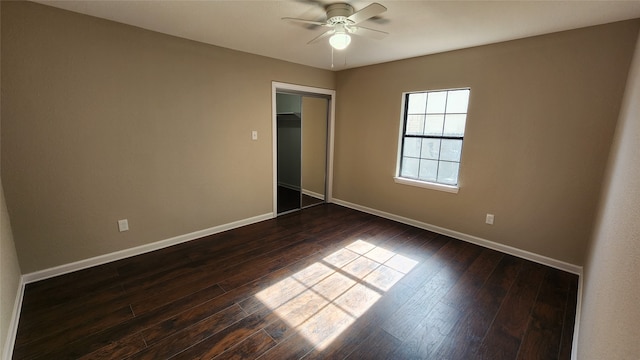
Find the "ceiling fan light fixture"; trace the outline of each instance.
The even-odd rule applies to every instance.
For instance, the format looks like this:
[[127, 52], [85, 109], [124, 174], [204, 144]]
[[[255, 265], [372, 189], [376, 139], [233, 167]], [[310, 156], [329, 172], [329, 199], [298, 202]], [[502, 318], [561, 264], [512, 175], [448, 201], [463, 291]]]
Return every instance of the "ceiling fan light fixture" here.
[[[358, 24], [379, 15], [387, 10], [385, 7], [377, 3], [372, 3], [358, 11], [354, 11], [354, 7], [345, 2], [341, 2], [328, 5], [325, 7], [326, 17], [326, 22], [285, 17], [281, 19], [284, 20], [332, 28], [324, 32], [307, 43], [312, 44], [328, 38], [332, 49], [339, 50], [343, 50], [347, 48], [351, 41], [351, 34], [379, 39], [383, 38], [388, 33], [381, 31], [358, 26]], [[318, 0], [312, 0], [318, 2]]]
[[350, 44], [351, 40], [351, 39], [350, 35], [345, 32], [336, 32], [335, 34], [330, 37], [329, 42], [332, 47], [337, 50], [342, 50], [346, 48]]

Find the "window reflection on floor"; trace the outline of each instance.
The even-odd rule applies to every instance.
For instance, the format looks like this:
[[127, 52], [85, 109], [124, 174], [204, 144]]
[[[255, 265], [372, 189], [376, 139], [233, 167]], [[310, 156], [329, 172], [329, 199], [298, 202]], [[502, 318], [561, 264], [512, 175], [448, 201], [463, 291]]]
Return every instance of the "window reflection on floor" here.
[[283, 319], [301, 335], [321, 351], [380, 299], [383, 294], [387, 291], [416, 265], [417, 261], [361, 240], [358, 240], [334, 253], [256, 294], [257, 298]]

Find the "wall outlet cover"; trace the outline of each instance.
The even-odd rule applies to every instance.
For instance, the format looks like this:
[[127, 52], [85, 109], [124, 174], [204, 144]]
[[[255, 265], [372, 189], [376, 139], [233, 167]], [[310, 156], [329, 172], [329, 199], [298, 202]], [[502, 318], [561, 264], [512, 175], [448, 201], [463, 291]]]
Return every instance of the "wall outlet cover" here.
[[494, 222], [494, 214], [487, 214], [486, 217], [486, 221], [485, 219], [486, 224], [488, 224], [492, 225]]
[[123, 220], [118, 220], [118, 227], [120, 232], [127, 231], [129, 230], [128, 220], [126, 219], [121, 219]]

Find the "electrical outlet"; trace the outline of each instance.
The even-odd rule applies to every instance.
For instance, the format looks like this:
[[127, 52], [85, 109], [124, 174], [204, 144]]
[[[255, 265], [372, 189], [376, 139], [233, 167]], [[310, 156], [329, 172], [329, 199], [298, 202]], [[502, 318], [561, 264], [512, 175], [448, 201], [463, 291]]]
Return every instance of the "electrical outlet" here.
[[491, 214], [487, 213], [485, 222], [488, 224], [493, 225], [494, 223], [494, 214]]
[[129, 229], [128, 220], [126, 219], [121, 219], [123, 220], [118, 220], [118, 227], [120, 232], [128, 231]]

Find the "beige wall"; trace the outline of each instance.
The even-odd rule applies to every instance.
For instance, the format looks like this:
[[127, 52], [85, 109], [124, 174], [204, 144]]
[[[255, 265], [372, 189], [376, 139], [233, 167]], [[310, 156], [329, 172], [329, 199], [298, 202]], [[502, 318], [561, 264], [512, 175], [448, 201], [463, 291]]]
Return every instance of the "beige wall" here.
[[586, 360], [593, 359], [637, 359], [640, 355], [640, 222], [640, 121], [640, 38], [636, 46], [636, 50], [613, 147], [596, 228], [585, 269], [581, 322], [579, 330], [578, 358]]
[[302, 168], [301, 172], [302, 184], [302, 190], [324, 195], [325, 189], [325, 181], [327, 150], [327, 141], [328, 99], [304, 96], [302, 98]]
[[[133, 247], [271, 212], [272, 206], [271, 81], [277, 81], [334, 89], [334, 73], [194, 42], [28, 2], [2, 2], [2, 62], [2, 171], [7, 204], [12, 218], [13, 231], [22, 270], [26, 273]], [[119, 234], [116, 221], [125, 218], [129, 219], [130, 231]], [[251, 130], [259, 131], [259, 141], [251, 141]]]
[[[19, 265], [8, 214], [5, 202], [4, 191], [2, 185], [2, 177], [0, 174], [0, 357], [4, 359], [5, 354], [12, 345], [8, 341], [13, 340], [8, 338], [13, 314], [14, 307], [16, 304], [16, 298], [20, 284], [21, 271]], [[0, 47], [0, 70], [2, 62], [2, 52]], [[0, 112], [0, 139], [1, 137], [1, 110]], [[2, 107], [0, 98], [0, 109]]]
[[21, 273], [14, 243], [3, 191], [0, 183], [0, 199], [1, 197], [0, 210], [0, 357], [4, 356], [6, 349], [12, 347], [8, 341], [13, 340], [8, 338], [13, 314], [14, 307], [16, 304], [16, 298], [20, 284]]
[[[333, 194], [335, 198], [479, 237], [578, 265], [584, 264], [587, 244], [591, 235], [602, 180], [639, 24], [638, 20], [582, 29], [338, 72], [337, 89], [338, 93]], [[453, 194], [394, 183], [397, 155], [402, 92], [445, 88], [471, 87], [471, 96], [460, 173], [460, 192]], [[484, 223], [486, 213], [495, 213], [495, 224], [491, 226]]]

